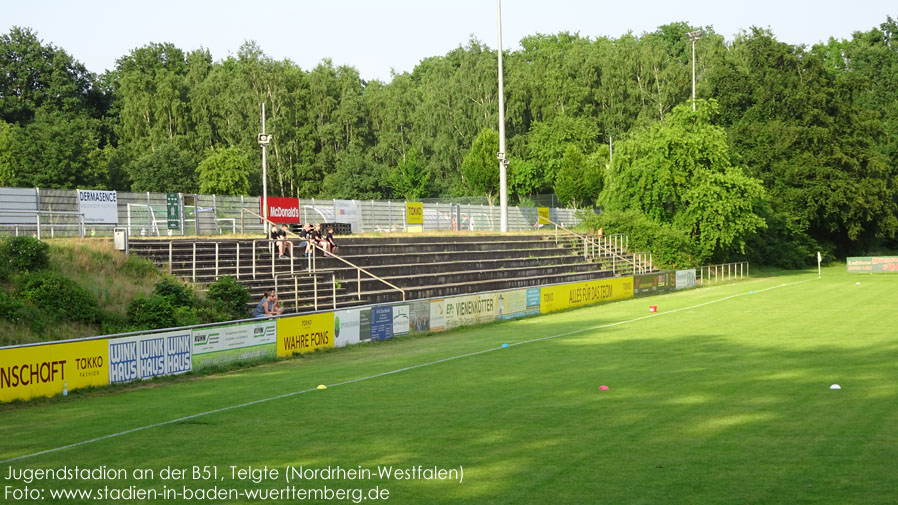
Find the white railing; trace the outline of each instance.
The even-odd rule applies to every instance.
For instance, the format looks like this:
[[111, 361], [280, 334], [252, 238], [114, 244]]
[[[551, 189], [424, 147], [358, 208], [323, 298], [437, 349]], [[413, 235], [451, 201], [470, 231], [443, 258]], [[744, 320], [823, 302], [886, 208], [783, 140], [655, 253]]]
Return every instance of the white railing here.
[[734, 262], [714, 265], [702, 266], [698, 268], [699, 272], [699, 283], [703, 284], [726, 282], [743, 279], [749, 276], [749, 262]]

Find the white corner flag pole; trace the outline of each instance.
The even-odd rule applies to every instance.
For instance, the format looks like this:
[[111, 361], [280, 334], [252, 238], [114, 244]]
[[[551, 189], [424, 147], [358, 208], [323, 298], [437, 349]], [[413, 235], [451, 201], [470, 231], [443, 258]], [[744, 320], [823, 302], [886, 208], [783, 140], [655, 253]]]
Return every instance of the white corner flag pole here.
[[821, 265], [822, 257], [820, 252], [818, 250], [817, 254], [818, 270], [818, 278], [821, 278]]

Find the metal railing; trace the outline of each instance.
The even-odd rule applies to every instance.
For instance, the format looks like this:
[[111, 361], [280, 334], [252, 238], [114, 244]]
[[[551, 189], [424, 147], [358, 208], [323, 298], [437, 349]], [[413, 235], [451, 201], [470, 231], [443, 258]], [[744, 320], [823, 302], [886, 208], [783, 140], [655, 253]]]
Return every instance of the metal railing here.
[[[361, 300], [361, 275], [363, 272], [376, 280], [385, 284], [391, 288], [400, 292], [402, 296], [402, 301], [406, 300], [406, 294], [405, 290], [376, 275], [365, 269], [348, 261], [341, 257], [320, 247], [319, 245], [310, 242], [311, 246], [315, 249], [319, 250], [333, 258], [338, 260], [351, 267], [352, 268], [356, 269], [357, 275], [358, 299]], [[316, 273], [316, 263], [315, 259], [317, 255], [313, 252], [309, 257], [311, 273]]]
[[582, 252], [585, 262], [594, 261], [598, 258], [607, 258], [611, 260], [612, 274], [617, 275], [619, 269], [623, 271], [631, 271], [634, 275], [653, 271], [653, 255], [647, 252], [627, 253], [627, 249], [629, 245], [628, 236], [624, 234], [614, 234], [609, 236], [595, 237], [580, 234], [544, 217], [542, 219], [555, 226], [555, 241], [557, 246], [559, 239], [559, 229], [574, 237], [573, 244], [575, 248], [582, 244]]
[[[294, 311], [298, 312], [300, 306], [299, 303], [299, 278], [300, 276], [292, 274], [281, 274], [274, 276], [275, 286], [275, 293], [279, 293], [279, 278], [287, 276], [291, 277], [294, 282]], [[313, 281], [313, 304], [314, 310], [318, 311], [318, 279], [316, 274], [311, 274], [310, 276]], [[337, 288], [337, 283], [335, 274], [331, 272], [332, 288], [332, 305], [333, 309], [337, 308], [336, 294]]]
[[[42, 240], [41, 227], [41, 215], [43, 214], [52, 216], [56, 215], [65, 216], [78, 216], [78, 222], [77, 226], [79, 238], [84, 238], [85, 233], [84, 214], [80, 212], [68, 211], [30, 210], [8, 210], [4, 209], [0, 211], [0, 215], [35, 215], [36, 239]], [[26, 223], [19, 225], [13, 225], [15, 229], [15, 234], [18, 235], [18, 226], [27, 227]], [[55, 228], [51, 225], [51, 238]]]
[[749, 276], [749, 262], [734, 262], [714, 265], [702, 266], [698, 268], [699, 272], [699, 283], [703, 284], [725, 282], [744, 279]]

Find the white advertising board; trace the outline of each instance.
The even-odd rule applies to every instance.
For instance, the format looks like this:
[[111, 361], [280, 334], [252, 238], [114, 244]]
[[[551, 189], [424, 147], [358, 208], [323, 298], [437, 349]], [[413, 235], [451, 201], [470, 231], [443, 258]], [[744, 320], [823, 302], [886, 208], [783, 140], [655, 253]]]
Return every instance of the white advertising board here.
[[85, 224], [118, 224], [117, 195], [116, 191], [84, 190], [78, 189], [79, 210], [84, 216], [84, 220]]

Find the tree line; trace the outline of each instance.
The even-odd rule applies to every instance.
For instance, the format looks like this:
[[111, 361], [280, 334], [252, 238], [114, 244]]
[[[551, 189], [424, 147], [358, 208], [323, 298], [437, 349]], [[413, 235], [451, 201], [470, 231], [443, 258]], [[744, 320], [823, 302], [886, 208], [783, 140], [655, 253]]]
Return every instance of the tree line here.
[[[656, 226], [655, 233], [695, 244], [689, 259], [703, 261], [747, 256], [765, 263], [796, 265], [815, 247], [839, 256], [895, 246], [898, 218], [898, 23], [890, 17], [877, 28], [810, 47], [783, 44], [768, 30], [753, 28], [728, 41], [707, 26], [696, 43], [697, 111], [691, 107], [691, 41], [684, 35], [697, 27], [675, 22], [648, 34], [593, 38], [569, 33], [526, 36], [517, 50], [504, 52], [510, 193], [512, 201], [527, 202], [532, 195], [553, 192], [564, 205], [605, 208], [607, 219], [622, 227]], [[255, 42], [246, 42], [234, 55], [215, 62], [207, 49], [185, 51], [169, 43], [151, 43], [123, 55], [112, 70], [96, 75], [63, 49], [42, 41], [32, 29], [15, 27], [0, 38], [0, 186], [251, 194], [261, 194], [260, 109], [266, 103], [266, 131], [273, 134], [268, 157], [269, 192], [285, 196], [360, 199], [497, 196], [498, 104], [496, 52], [475, 39], [446, 54], [423, 59], [411, 72], [394, 75], [389, 82], [363, 80], [356, 69], [324, 60], [308, 71], [287, 60], [273, 60]]]

